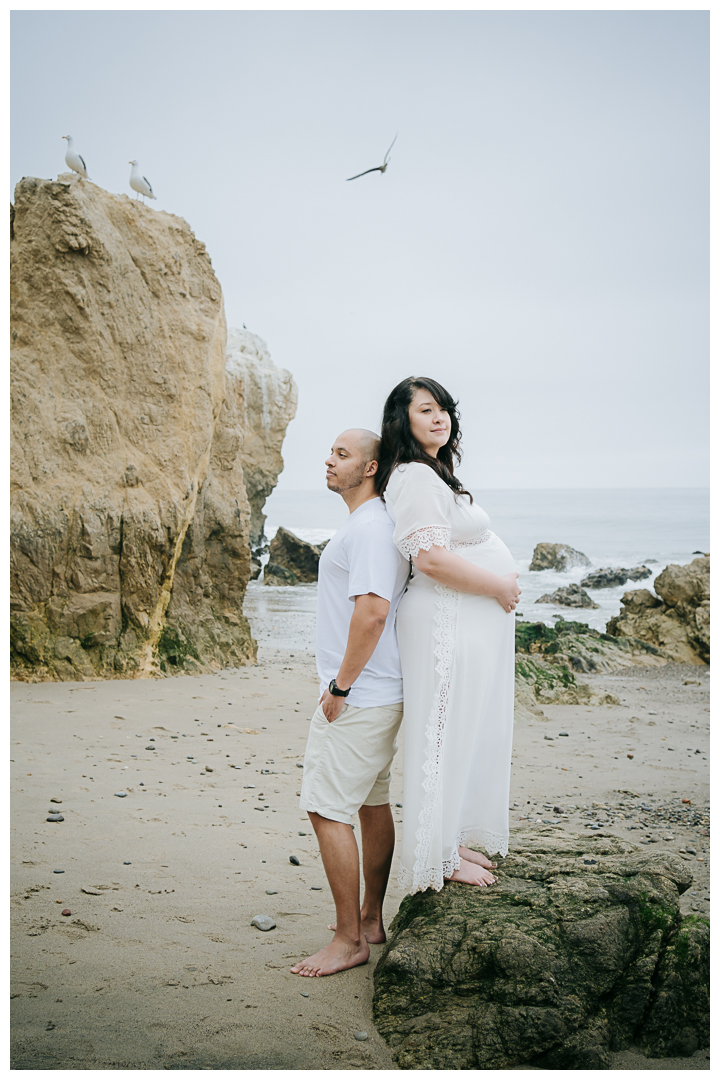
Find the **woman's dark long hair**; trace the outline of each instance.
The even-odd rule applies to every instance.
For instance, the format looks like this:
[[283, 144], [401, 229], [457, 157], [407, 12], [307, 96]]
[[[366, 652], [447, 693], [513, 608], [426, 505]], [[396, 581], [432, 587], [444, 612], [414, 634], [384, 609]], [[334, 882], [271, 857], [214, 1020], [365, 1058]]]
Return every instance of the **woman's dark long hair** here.
[[[409, 462], [419, 462], [429, 465], [451, 489], [457, 495], [468, 495], [472, 503], [472, 495], [464, 489], [454, 474], [454, 466], [462, 460], [459, 445], [461, 434], [457, 403], [445, 388], [433, 379], [424, 377], [411, 377], [404, 380], [393, 389], [385, 402], [381, 431], [381, 439], [376, 477], [376, 490], [382, 497], [392, 472], [397, 465]], [[409, 408], [415, 393], [421, 389], [427, 390], [441, 408], [448, 412], [451, 422], [451, 433], [448, 442], [438, 450], [437, 458], [432, 457], [421, 447], [412, 434], [409, 416]]]

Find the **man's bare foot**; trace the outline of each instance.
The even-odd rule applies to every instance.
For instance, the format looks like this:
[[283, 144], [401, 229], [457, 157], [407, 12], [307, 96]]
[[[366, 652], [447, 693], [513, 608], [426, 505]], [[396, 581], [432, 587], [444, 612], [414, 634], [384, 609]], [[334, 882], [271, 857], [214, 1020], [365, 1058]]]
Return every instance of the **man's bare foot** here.
[[[370, 919], [362, 918], [361, 924], [365, 938], [369, 944], [382, 944], [386, 942], [386, 933], [381, 919]], [[328, 930], [336, 931], [336, 924], [328, 924]]]
[[490, 861], [485, 855], [480, 852], [475, 851], [464, 846], [459, 846], [459, 856], [467, 861], [476, 863], [481, 866], [487, 869], [494, 869], [497, 865]]
[[370, 953], [369, 947], [366, 941], [358, 944], [345, 943], [335, 939], [334, 941], [303, 961], [291, 968], [291, 973], [309, 977], [321, 977], [364, 964], [368, 961]]
[[458, 869], [446, 880], [458, 881], [479, 886], [485, 886], [490, 885], [496, 882], [496, 878], [486, 869], [473, 862], [461, 858], [460, 865]]

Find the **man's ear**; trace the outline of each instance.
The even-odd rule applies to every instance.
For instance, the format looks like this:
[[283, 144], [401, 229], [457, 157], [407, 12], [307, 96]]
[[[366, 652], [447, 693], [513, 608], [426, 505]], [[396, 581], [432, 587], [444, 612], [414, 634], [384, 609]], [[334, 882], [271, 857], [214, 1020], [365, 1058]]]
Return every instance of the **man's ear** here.
[[377, 473], [378, 465], [377, 461], [374, 460], [366, 463], [366, 467], [365, 476], [370, 477]]

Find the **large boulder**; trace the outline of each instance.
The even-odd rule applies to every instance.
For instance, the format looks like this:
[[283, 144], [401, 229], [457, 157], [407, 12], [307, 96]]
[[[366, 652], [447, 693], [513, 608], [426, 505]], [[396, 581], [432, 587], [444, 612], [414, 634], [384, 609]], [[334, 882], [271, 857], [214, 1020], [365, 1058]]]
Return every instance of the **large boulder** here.
[[591, 563], [587, 556], [568, 545], [564, 544], [538, 543], [535, 547], [531, 563], [529, 567], [529, 571], [540, 571], [548, 569], [563, 571], [575, 566], [590, 567]]
[[302, 583], [309, 583], [317, 581], [319, 560], [326, 543], [315, 545], [302, 540], [289, 530], [280, 527], [270, 543], [269, 552], [269, 562], [265, 569], [263, 580], [265, 584], [282, 585], [292, 585]]
[[654, 586], [657, 593], [668, 606], [675, 607], [682, 603], [690, 604], [696, 606], [710, 599], [710, 556], [703, 556], [686, 565], [668, 564], [655, 581]]
[[606, 633], [617, 637], [628, 636], [643, 639], [662, 649], [665, 655], [678, 662], [709, 663], [710, 649], [710, 556], [703, 556], [684, 566], [669, 564], [654, 581], [657, 596], [644, 589], [626, 592], [623, 597], [621, 612], [609, 620]]
[[624, 585], [629, 580], [642, 580], [652, 575], [652, 571], [646, 565], [630, 569], [622, 568], [604, 568], [593, 572], [581, 580], [580, 585], [586, 588], [612, 588]]
[[254, 406], [245, 394], [249, 379], [226, 366], [226, 331], [222, 293], [207, 252], [185, 221], [67, 174], [55, 182], [26, 177], [16, 188], [11, 245], [11, 660], [13, 676], [30, 680], [144, 676], [175, 670], [210, 670], [255, 659], [255, 645], [241, 607], [250, 572], [251, 509], [245, 486], [242, 450], [247, 431], [255, 431]]
[[608, 1069], [610, 1052], [640, 1043], [649, 1056], [688, 1054], [709, 1044], [709, 924], [704, 919], [681, 919], [678, 900], [693, 880], [684, 860], [669, 852], [648, 853], [614, 836], [571, 837], [551, 829], [514, 832], [511, 855], [499, 862], [498, 885], [478, 890], [459, 883], [447, 883], [439, 893], [430, 890], [406, 897], [390, 929], [390, 936], [375, 970], [374, 1019], [401, 1069], [509, 1069], [527, 1066], [550, 1069]]
[[591, 597], [582, 589], [580, 585], [574, 583], [567, 586], [560, 587], [553, 594], [545, 594], [536, 600], [535, 603], [546, 603], [575, 608], [596, 609], [600, 606], [593, 601]]

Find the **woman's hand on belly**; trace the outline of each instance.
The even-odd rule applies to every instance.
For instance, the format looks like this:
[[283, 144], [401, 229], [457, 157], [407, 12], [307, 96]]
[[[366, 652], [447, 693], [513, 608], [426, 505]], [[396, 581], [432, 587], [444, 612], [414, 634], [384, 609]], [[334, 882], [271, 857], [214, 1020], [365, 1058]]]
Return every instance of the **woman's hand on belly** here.
[[493, 594], [506, 612], [514, 611], [519, 602], [520, 595], [522, 591], [518, 585], [519, 574], [513, 571], [498, 578], [501, 584], [499, 590]]
[[433, 545], [428, 551], [420, 550], [413, 560], [418, 569], [433, 580], [461, 592], [490, 596], [496, 599], [507, 613], [513, 611], [518, 604], [521, 590], [518, 584], [518, 573], [514, 571], [503, 575], [499, 575], [476, 565], [445, 548]]

